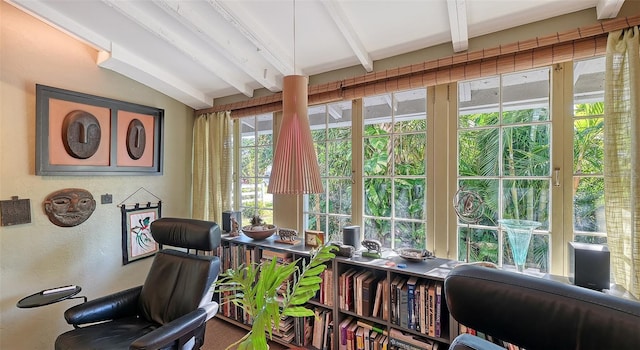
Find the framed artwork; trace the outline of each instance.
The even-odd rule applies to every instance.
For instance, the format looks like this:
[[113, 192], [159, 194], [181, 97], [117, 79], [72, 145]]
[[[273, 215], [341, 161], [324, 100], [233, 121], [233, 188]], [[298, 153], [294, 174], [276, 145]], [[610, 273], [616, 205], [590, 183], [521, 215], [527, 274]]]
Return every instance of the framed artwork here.
[[37, 84], [36, 92], [36, 175], [162, 175], [163, 147], [162, 143], [164, 110]]
[[324, 244], [324, 232], [320, 231], [312, 230], [306, 230], [305, 233], [305, 246], [312, 247], [318, 247]]
[[122, 253], [123, 265], [141, 259], [153, 256], [161, 247], [153, 238], [151, 234], [150, 227], [151, 223], [161, 217], [161, 202], [158, 202], [156, 206], [152, 206], [150, 202], [142, 208], [138, 203], [132, 209], [127, 209], [125, 205], [121, 206], [122, 218]]
[[9, 226], [13, 225], [31, 223], [31, 214], [30, 199], [20, 199], [16, 196], [14, 196], [9, 200], [0, 200], [0, 226]]

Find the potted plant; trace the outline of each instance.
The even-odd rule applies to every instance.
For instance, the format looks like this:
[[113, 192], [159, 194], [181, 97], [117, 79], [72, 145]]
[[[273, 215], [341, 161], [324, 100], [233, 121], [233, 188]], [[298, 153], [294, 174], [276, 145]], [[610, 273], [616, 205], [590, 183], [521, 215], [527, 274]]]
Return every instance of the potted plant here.
[[230, 296], [220, 301], [223, 303], [230, 302], [242, 308], [253, 319], [252, 328], [246, 335], [236, 342], [230, 345], [227, 349], [235, 347], [239, 350], [248, 349], [264, 350], [268, 349], [267, 336], [271, 339], [273, 326], [279, 324], [281, 316], [306, 317], [314, 316], [314, 312], [304, 305], [316, 295], [322, 281], [320, 274], [327, 268], [325, 263], [335, 257], [333, 250], [338, 249], [332, 245], [325, 245], [311, 252], [308, 262], [301, 263], [301, 258], [286, 264], [278, 264], [276, 257], [270, 261], [239, 266], [237, 269], [230, 269], [220, 275], [216, 289], [221, 292], [231, 291]]

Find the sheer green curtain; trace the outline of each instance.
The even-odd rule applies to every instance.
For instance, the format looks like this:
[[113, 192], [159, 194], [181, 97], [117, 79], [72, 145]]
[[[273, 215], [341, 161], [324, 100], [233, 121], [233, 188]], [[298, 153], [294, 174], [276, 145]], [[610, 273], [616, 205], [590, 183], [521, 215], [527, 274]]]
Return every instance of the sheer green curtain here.
[[192, 218], [213, 221], [222, 223], [222, 211], [231, 209], [232, 179], [232, 121], [230, 117], [230, 110], [225, 112], [207, 113], [198, 116], [195, 121], [193, 132], [192, 188]]
[[638, 26], [613, 32], [608, 35], [606, 62], [605, 95], [605, 200], [606, 224], [614, 281], [623, 286], [636, 297], [640, 297], [640, 145], [640, 38]]

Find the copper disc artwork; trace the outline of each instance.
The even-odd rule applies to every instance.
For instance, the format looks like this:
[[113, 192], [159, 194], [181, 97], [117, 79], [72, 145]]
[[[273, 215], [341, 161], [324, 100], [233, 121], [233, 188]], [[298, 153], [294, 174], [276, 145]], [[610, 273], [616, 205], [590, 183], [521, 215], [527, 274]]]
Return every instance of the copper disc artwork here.
[[101, 128], [98, 119], [88, 112], [80, 110], [75, 110], [65, 116], [62, 127], [62, 139], [65, 149], [70, 156], [79, 159], [86, 159], [92, 157], [97, 151], [101, 141]]
[[146, 141], [146, 137], [145, 128], [141, 121], [137, 119], [133, 119], [129, 124], [127, 131], [127, 137], [126, 141], [127, 151], [129, 155], [132, 159], [137, 160], [141, 158], [144, 153], [145, 149]]

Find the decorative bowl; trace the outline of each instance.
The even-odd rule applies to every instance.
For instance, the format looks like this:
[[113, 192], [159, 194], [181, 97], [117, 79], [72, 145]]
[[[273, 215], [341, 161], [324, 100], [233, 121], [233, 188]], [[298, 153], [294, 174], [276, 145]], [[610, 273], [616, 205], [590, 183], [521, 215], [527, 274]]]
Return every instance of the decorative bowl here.
[[409, 248], [400, 248], [396, 250], [399, 256], [409, 261], [419, 262], [425, 259], [434, 257], [432, 253], [426, 250], [421, 249]]
[[268, 238], [276, 232], [277, 228], [275, 225], [269, 225], [255, 226], [247, 225], [242, 228], [242, 232], [247, 236], [255, 240], [263, 240]]

